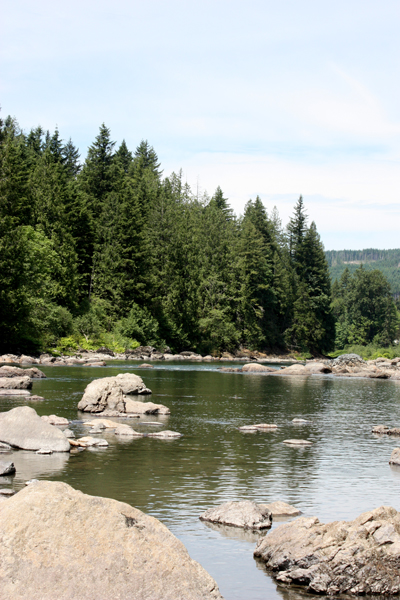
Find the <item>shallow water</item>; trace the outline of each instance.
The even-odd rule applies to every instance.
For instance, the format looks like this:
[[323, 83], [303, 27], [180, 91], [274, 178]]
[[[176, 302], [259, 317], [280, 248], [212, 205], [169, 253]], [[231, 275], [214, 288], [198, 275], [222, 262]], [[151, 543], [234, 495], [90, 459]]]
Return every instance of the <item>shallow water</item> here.
[[[168, 405], [172, 416], [130, 419], [129, 423], [142, 432], [162, 429], [153, 425], [145, 425], [145, 421], [158, 421], [185, 435], [176, 441], [145, 438], [122, 441], [111, 433], [102, 434], [110, 443], [109, 448], [85, 451], [75, 455], [54, 454], [49, 456], [38, 456], [33, 453], [17, 451], [12, 455], [18, 472], [14, 478], [1, 478], [1, 486], [19, 489], [32, 477], [64, 481], [88, 494], [111, 497], [128, 503], [161, 520], [184, 543], [192, 557], [200, 562], [216, 580], [226, 600], [266, 600], [287, 597], [288, 592], [278, 587], [252, 556], [257, 536], [233, 529], [217, 529], [199, 521], [198, 517], [206, 509], [228, 500], [250, 499], [261, 502], [271, 502], [279, 499], [295, 505], [307, 516], [316, 515], [322, 522], [353, 518], [362, 512], [384, 504], [400, 509], [400, 468], [389, 467], [388, 462], [393, 447], [400, 446], [400, 439], [370, 434], [373, 424], [400, 425], [400, 386], [398, 382], [313, 376], [306, 378], [272, 377], [254, 374], [220, 373], [214, 363], [156, 364], [154, 369], [140, 369], [136, 363], [112, 363], [106, 368], [74, 367], [42, 367], [48, 378], [34, 381], [32, 393], [44, 396], [45, 402], [27, 402], [41, 414], [55, 414], [77, 420], [85, 417], [75, 409], [85, 387], [92, 379], [132, 371], [140, 375], [153, 392], [152, 401]], [[240, 433], [238, 426], [262, 422], [278, 424], [278, 430], [266, 432]], [[0, 412], [25, 403], [22, 397], [0, 397]], [[295, 448], [281, 443], [289, 438], [302, 438], [314, 442], [309, 448]], [[308, 425], [294, 425], [291, 421], [295, 416], [311, 420]], [[80, 422], [71, 425], [78, 435], [87, 431]]]

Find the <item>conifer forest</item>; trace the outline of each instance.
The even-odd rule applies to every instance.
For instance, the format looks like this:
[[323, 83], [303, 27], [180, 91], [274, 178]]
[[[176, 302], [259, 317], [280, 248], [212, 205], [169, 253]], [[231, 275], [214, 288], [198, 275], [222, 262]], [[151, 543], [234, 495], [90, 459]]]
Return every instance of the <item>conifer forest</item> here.
[[283, 226], [276, 207], [269, 214], [258, 196], [248, 201], [242, 216], [236, 216], [219, 186], [212, 196], [194, 194], [179, 171], [166, 178], [154, 148], [144, 140], [132, 151], [124, 141], [117, 147], [104, 123], [83, 160], [72, 141], [63, 142], [57, 129], [53, 134], [38, 127], [24, 133], [14, 118], [6, 117], [0, 124], [0, 350], [33, 352], [46, 350], [107, 347], [119, 350], [146, 344], [178, 351], [189, 349], [208, 354], [241, 348], [306, 352], [316, 355], [327, 353], [340, 343], [392, 343], [397, 331], [397, 315], [389, 284], [380, 272], [358, 269], [353, 273], [346, 271], [332, 289], [328, 265], [316, 224], [308, 219], [303, 197], [299, 197], [287, 226]]

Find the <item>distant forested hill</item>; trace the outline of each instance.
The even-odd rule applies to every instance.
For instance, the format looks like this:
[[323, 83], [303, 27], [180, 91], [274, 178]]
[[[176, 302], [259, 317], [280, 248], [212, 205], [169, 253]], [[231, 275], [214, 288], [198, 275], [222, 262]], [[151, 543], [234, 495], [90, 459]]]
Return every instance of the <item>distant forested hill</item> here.
[[362, 263], [366, 269], [379, 269], [386, 277], [391, 285], [393, 294], [397, 297], [400, 297], [400, 249], [382, 250], [370, 248], [369, 249], [359, 250], [325, 251], [332, 279], [332, 281], [338, 280], [347, 266], [352, 274]]

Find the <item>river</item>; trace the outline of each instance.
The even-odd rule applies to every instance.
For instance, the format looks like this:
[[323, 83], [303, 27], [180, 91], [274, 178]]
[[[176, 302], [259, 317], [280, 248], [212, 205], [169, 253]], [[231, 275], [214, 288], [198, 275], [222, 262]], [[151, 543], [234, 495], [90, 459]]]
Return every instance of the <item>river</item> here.
[[[392, 449], [400, 444], [400, 439], [371, 435], [371, 426], [377, 424], [400, 426], [400, 382], [315, 376], [304, 378], [222, 373], [214, 363], [154, 363], [154, 369], [140, 369], [137, 363], [111, 362], [106, 368], [72, 367], [41, 367], [48, 379], [35, 380], [32, 393], [46, 397], [42, 402], [27, 402], [41, 415], [55, 414], [74, 420], [83, 419], [76, 407], [86, 386], [92, 379], [132, 371], [140, 375], [153, 392], [152, 401], [166, 405], [172, 410], [169, 417], [149, 417], [128, 421], [139, 431], [160, 430], [154, 425], [145, 425], [143, 421], [158, 421], [183, 434], [182, 439], [160, 440], [148, 437], [124, 441], [109, 432], [102, 435], [110, 444], [108, 448], [86, 450], [78, 454], [54, 454], [47, 457], [21, 451], [13, 453], [18, 474], [13, 478], [2, 478], [1, 485], [20, 489], [26, 480], [34, 477], [65, 482], [86, 493], [114, 498], [128, 503], [161, 520], [185, 545], [189, 552], [216, 580], [226, 600], [273, 600], [287, 595], [252, 557], [256, 536], [234, 529], [216, 530], [197, 519], [203, 511], [224, 501], [248, 499], [266, 503], [280, 499], [296, 506], [307, 516], [317, 515], [321, 522], [354, 518], [362, 512], [383, 505], [391, 505], [400, 511], [400, 469], [387, 465]], [[238, 426], [262, 422], [278, 424], [278, 429], [270, 432], [241, 433]], [[22, 397], [0, 397], [0, 412], [24, 404]], [[287, 438], [303, 438], [313, 442], [313, 446], [302, 448], [290, 447], [282, 443]], [[87, 430], [78, 422], [71, 425], [77, 435], [83, 435]], [[311, 420], [308, 425], [294, 425], [291, 420], [298, 417]]]

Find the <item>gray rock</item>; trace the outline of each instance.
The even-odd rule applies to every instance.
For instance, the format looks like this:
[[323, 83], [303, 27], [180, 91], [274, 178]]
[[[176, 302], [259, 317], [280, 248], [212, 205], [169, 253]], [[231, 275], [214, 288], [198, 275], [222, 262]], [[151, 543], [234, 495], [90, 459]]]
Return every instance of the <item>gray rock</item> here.
[[0, 476], [4, 476], [15, 473], [16, 470], [13, 462], [9, 461], [4, 461], [0, 460]]
[[44, 415], [40, 418], [44, 421], [52, 425], [57, 426], [64, 426], [69, 424], [69, 420], [65, 418], [54, 415]]
[[104, 361], [98, 361], [96, 362], [89, 362], [85, 364], [85, 366], [90, 367], [103, 367], [107, 366], [107, 363]]
[[128, 425], [124, 424], [120, 424], [122, 425], [117, 426], [114, 433], [118, 436], [137, 437], [142, 437], [145, 435], [142, 433], [136, 432], [133, 428]]
[[47, 447], [42, 447], [44, 448], [40, 448], [37, 452], [36, 450], [36, 454], [49, 455], [53, 453], [52, 449]]
[[400, 448], [394, 448], [392, 452], [389, 460], [389, 464], [400, 465]]
[[170, 414], [170, 409], [163, 405], [159, 404], [155, 404], [151, 402], [147, 402], [147, 403], [126, 398], [125, 403], [125, 409], [126, 413], [141, 414], [155, 414], [166, 415]]
[[19, 363], [22, 364], [34, 364], [38, 363], [38, 360], [30, 356], [24, 355], [22, 354], [19, 358]]
[[300, 439], [287, 439], [289, 440], [284, 440], [283, 443], [294, 446], [311, 446], [313, 443], [309, 441]]
[[45, 374], [37, 368], [31, 368], [25, 369], [18, 367], [6, 366], [2, 366], [4, 367], [0, 367], [0, 377], [5, 377], [10, 378], [27, 376], [31, 378], [46, 378]]
[[270, 528], [272, 524], [272, 514], [270, 510], [264, 506], [251, 501], [240, 501], [236, 502], [228, 502], [214, 508], [208, 509], [200, 516], [200, 520], [248, 529], [259, 530]]
[[379, 434], [386, 434], [389, 432], [390, 428], [386, 426], [380, 425], [376, 426], [374, 426], [372, 430], [372, 433]]
[[90, 435], [91, 434], [98, 434], [103, 433], [104, 428], [105, 429], [104, 425], [102, 428], [100, 425], [97, 425], [93, 427], [89, 430]]
[[332, 368], [329, 366], [323, 363], [319, 362], [311, 362], [306, 364], [306, 369], [312, 374], [328, 374], [332, 372]]
[[290, 523], [279, 526], [259, 542], [254, 553], [255, 557], [262, 560], [279, 583], [304, 586], [308, 592], [338, 596], [342, 594], [359, 595], [379, 594], [386, 595], [397, 595], [400, 591], [400, 514], [392, 507], [381, 507], [363, 514], [353, 521], [347, 522], [341, 521], [325, 524], [320, 523], [316, 517], [296, 519]]
[[51, 448], [55, 452], [67, 452], [71, 449], [68, 441], [60, 430], [42, 420], [33, 408], [26, 406], [21, 407], [17, 407], [7, 412], [0, 413], [0, 441], [4, 442], [14, 447], [29, 450], [38, 450], [44, 446]]
[[247, 432], [257, 432], [257, 428], [253, 425], [248, 425], [246, 426], [242, 426], [238, 428], [240, 430], [238, 431]]
[[0, 442], [0, 449], [9, 450], [13, 449], [12, 448], [9, 444], [2, 442]]
[[62, 434], [63, 433], [65, 437], [70, 438], [75, 438], [75, 434], [74, 433], [71, 429], [67, 428], [67, 429], [62, 430]]
[[16, 493], [14, 490], [7, 488], [2, 488], [4, 489], [0, 489], [0, 494], [1, 496], [5, 496], [9, 497], [14, 495]]
[[26, 390], [32, 388], [32, 381], [30, 377], [26, 376], [20, 377], [0, 377], [0, 388], [7, 390]]
[[90, 436], [85, 436], [75, 441], [80, 445], [84, 447], [97, 446], [103, 446], [105, 447], [109, 445], [107, 441], [103, 439], [98, 438], [94, 438]]
[[160, 439], [169, 439], [182, 437], [182, 434], [180, 433], [168, 430], [158, 432], [146, 434], [149, 436], [147, 437], [152, 437]]
[[305, 419], [299, 418], [294, 418], [293, 420], [292, 418], [292, 423], [297, 424], [307, 424], [312, 422], [310, 421]]
[[276, 501], [269, 504], [258, 504], [259, 506], [267, 508], [271, 512], [273, 517], [286, 517], [298, 516], [302, 513], [297, 508], [286, 503], [282, 501]]
[[115, 377], [108, 377], [95, 380], [90, 383], [86, 388], [83, 396], [78, 405], [78, 409], [84, 411], [98, 413], [106, 410], [117, 411], [120, 413], [128, 412], [126, 408], [127, 395], [134, 395], [151, 394], [151, 392], [144, 384], [142, 379], [138, 376], [134, 374], [124, 373], [126, 374], [120, 374]]
[[43, 401], [44, 399], [45, 398], [37, 395], [26, 396], [25, 400], [30, 401]]
[[367, 365], [366, 361], [364, 361], [360, 355], [352, 353], [353, 354], [344, 354], [339, 356], [331, 361], [331, 365], [336, 367], [337, 366], [354, 366]]
[[272, 424], [263, 423], [259, 424], [255, 424], [254, 426], [257, 430], [261, 430], [261, 431], [265, 430], [270, 431], [276, 430], [278, 427], [276, 424]]
[[215, 581], [197, 562], [191, 559], [183, 544], [159, 521], [124, 503], [111, 499], [89, 496], [61, 482], [40, 481], [25, 488], [3, 503], [0, 513], [0, 538], [3, 542], [0, 557], [0, 587], [3, 597], [12, 600], [27, 598], [31, 600], [117, 600], [223, 600]]
[[242, 372], [277, 372], [277, 369], [270, 367], [257, 363], [248, 363], [241, 368]]
[[291, 375], [296, 376], [300, 375], [302, 376], [306, 376], [310, 375], [310, 372], [304, 365], [300, 364], [293, 364], [293, 365], [286, 367], [285, 367], [278, 371], [279, 375]]

